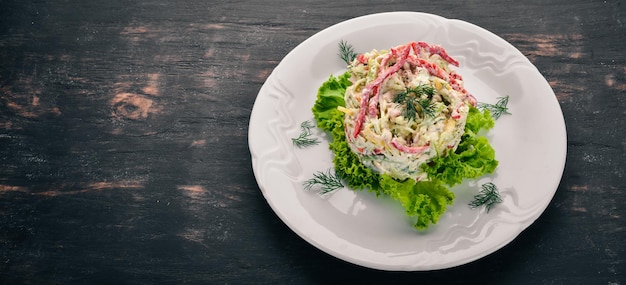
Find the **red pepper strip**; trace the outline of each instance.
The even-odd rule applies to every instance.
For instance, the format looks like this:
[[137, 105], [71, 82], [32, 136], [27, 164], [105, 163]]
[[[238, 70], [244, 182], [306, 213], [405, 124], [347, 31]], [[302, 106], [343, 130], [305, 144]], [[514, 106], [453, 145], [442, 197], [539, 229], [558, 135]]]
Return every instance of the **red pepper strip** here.
[[357, 119], [355, 123], [353, 134], [353, 137], [356, 138], [360, 132], [365, 116], [368, 104], [369, 94], [365, 92], [368, 91], [367, 89], [362, 92], [362, 95], [361, 102]]
[[[371, 97], [369, 102], [368, 115], [371, 117], [376, 117], [378, 113], [378, 105], [380, 98], [379, 90], [379, 86], [376, 86]], [[390, 50], [390, 54], [382, 59], [380, 64], [379, 66], [381, 67], [380, 72], [383, 72], [383, 68], [387, 68], [388, 63], [391, 58], [393, 57], [397, 57], [398, 55], [398, 49], [396, 48], [391, 48]], [[407, 49], [409, 48], [405, 46], [406, 50]], [[382, 85], [382, 80], [381, 83]]]
[[449, 72], [450, 77], [456, 80], [463, 80], [461, 75], [455, 72], [451, 72], [450, 74]]
[[461, 92], [463, 94], [467, 94], [467, 92], [460, 84], [457, 80], [451, 79], [450, 78], [449, 82], [452, 88], [457, 91]]
[[413, 154], [417, 154], [423, 152], [429, 148], [429, 144], [421, 146], [408, 146], [404, 145], [397, 141], [397, 138], [393, 138], [390, 143], [391, 145], [402, 152]]
[[370, 99], [369, 104], [368, 113], [370, 117], [376, 117], [378, 113], [378, 105], [380, 98], [380, 93], [379, 95], [380, 87], [381, 86], [376, 86], [373, 91], [373, 95]]
[[[364, 122], [369, 100], [373, 93], [374, 89], [378, 90], [379, 85], [387, 78], [391, 75], [399, 70], [403, 66], [407, 59], [409, 54], [410, 50], [409, 46], [405, 46], [400, 57], [393, 66], [390, 67], [383, 71], [379, 71], [378, 77], [367, 85], [364, 89], [362, 93], [361, 103], [358, 116], [355, 124], [353, 136], [355, 138], [357, 137], [361, 130], [363, 122]], [[393, 49], [391, 55], [395, 55], [397, 53]]]
[[[461, 87], [457, 80], [462, 80], [462, 77], [458, 74], [453, 72], [447, 76], [443, 74], [448, 74], [446, 73], [435, 65], [430, 62], [429, 66], [423, 66], [428, 69], [429, 73], [449, 82], [450, 82], [452, 88], [457, 91], [462, 93], [465, 97], [465, 98], [472, 106], [476, 106], [477, 102], [474, 96], [469, 93], [465, 89]], [[450, 63], [457, 67], [459, 66], [459, 62], [449, 56], [443, 47], [436, 45], [430, 45], [424, 42], [414, 42], [410, 44], [414, 50], [415, 54], [419, 54], [418, 49], [424, 49], [430, 53], [438, 54], [440, 56], [445, 60]], [[433, 64], [435, 68], [432, 67]]]
[[475, 107], [477, 103], [477, 101], [473, 95], [472, 95], [463, 87], [460, 84], [456, 79], [452, 78], [451, 77], [449, 82], [452, 88], [457, 91], [463, 94], [464, 95], [464, 99], [470, 103], [471, 105]]
[[432, 54], [436, 54], [449, 63], [457, 67], [459, 66], [459, 62], [448, 55], [444, 48], [438, 45], [429, 45], [428, 43], [422, 42], [416, 42], [418, 43], [413, 42], [412, 44], [413, 48], [414, 49], [416, 54], [418, 54], [418, 47], [424, 49], [428, 52]]
[[442, 79], [446, 81], [450, 81], [450, 77], [448, 73], [444, 70], [435, 64], [427, 61], [427, 60], [421, 58], [415, 57], [411, 57], [410, 59], [410, 63], [424, 68], [432, 75]]
[[368, 62], [368, 58], [363, 54], [359, 54], [357, 57], [357, 59], [360, 63], [365, 64], [369, 63]]
[[466, 89], [460, 87], [460, 85], [458, 82], [459, 80], [463, 80], [461, 75], [455, 72], [451, 72], [453, 73], [450, 73], [451, 82], [453, 89], [456, 85], [456, 89], [458, 92], [461, 88], [460, 92], [465, 95], [465, 99], [473, 106], [476, 106], [477, 102], [475, 98], [472, 94], [468, 93]]
[[409, 63], [425, 68], [432, 75], [449, 82], [451, 87], [465, 96], [465, 98], [472, 106], [476, 106], [477, 101], [472, 95], [468, 93], [466, 89], [462, 87], [458, 81], [462, 77], [456, 73], [449, 74], [444, 70], [435, 64], [418, 57], [413, 56], [409, 58]]

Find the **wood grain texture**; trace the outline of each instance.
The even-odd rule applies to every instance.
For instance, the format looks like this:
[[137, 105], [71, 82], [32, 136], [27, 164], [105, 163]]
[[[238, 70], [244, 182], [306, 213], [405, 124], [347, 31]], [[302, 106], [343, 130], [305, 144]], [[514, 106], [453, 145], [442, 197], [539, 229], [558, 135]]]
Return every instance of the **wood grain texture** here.
[[[201, 1], [197, 0], [175, 1], [26, 1], [0, 0], [0, 284], [149, 284], [153, 283], [230, 284], [422, 283], [461, 284], [626, 284], [626, 177], [626, 5], [621, 1], [383, 1]], [[437, 272], [381, 272], [348, 264], [317, 250], [288, 229], [266, 203], [254, 179], [247, 141], [249, 117], [258, 91], [271, 71], [290, 50], [312, 35], [329, 26], [354, 17], [385, 11], [420, 11], [468, 21], [489, 30], [513, 44], [536, 65], [554, 89], [566, 120], [568, 135], [567, 165], [555, 198], [538, 221], [502, 250], [470, 264]]]

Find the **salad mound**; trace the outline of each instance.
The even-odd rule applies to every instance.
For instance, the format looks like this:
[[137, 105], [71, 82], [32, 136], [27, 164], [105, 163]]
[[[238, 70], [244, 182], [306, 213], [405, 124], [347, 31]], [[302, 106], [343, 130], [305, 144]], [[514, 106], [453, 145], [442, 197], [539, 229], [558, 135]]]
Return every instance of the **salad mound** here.
[[398, 201], [403, 207], [407, 215], [414, 219], [414, 228], [421, 230], [437, 222], [449, 205], [453, 204], [455, 196], [450, 188], [466, 179], [476, 178], [494, 171], [498, 163], [495, 159], [495, 152], [485, 137], [479, 133], [494, 126], [494, 121], [488, 110], [479, 111], [475, 106], [477, 101], [463, 87], [462, 79], [449, 65], [458, 66], [458, 62], [450, 57], [442, 47], [413, 42], [389, 50], [373, 51], [355, 56], [349, 64], [346, 72], [338, 76], [331, 75], [319, 88], [316, 101], [312, 109], [317, 126], [333, 136], [329, 146], [334, 155], [333, 161], [336, 174], [353, 190], [367, 190], [379, 195], [387, 195]]
[[454, 151], [460, 142], [470, 106], [476, 106], [475, 98], [465, 90], [461, 76], [452, 69], [450, 65], [458, 65], [457, 61], [452, 58], [440, 47], [434, 47], [422, 42], [413, 42], [408, 44], [381, 51], [374, 50], [360, 55], [348, 66], [351, 84], [345, 91], [345, 107], [338, 108], [345, 114], [346, 137], [351, 150], [356, 153], [362, 163], [380, 173], [385, 173], [397, 179], [406, 179], [425, 180], [427, 176], [420, 166], [437, 156], [445, 156], [450, 151]]

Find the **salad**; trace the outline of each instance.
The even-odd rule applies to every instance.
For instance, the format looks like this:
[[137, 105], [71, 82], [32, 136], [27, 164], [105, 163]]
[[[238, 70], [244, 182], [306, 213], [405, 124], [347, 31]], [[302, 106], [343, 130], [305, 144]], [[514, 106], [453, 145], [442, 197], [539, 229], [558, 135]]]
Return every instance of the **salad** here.
[[351, 149], [359, 158], [362, 163], [380, 173], [385, 173], [396, 179], [406, 179], [425, 180], [427, 176], [420, 166], [435, 157], [444, 155], [457, 148], [462, 136], [470, 106], [476, 106], [476, 99], [464, 89], [461, 76], [451, 69], [450, 65], [458, 66], [458, 62], [450, 57], [442, 48], [434, 47], [422, 42], [414, 42], [393, 48], [389, 51], [373, 51], [359, 55], [348, 67], [351, 85], [346, 88], [345, 97], [345, 107], [339, 106], [339, 110], [345, 113], [346, 138]]
[[[477, 101], [464, 87], [462, 77], [454, 70], [460, 64], [441, 47], [423, 42], [412, 42], [385, 50], [374, 50], [360, 54], [354, 53], [351, 47], [342, 41], [340, 45], [341, 56], [347, 64], [346, 72], [338, 76], [331, 75], [319, 88], [316, 101], [312, 110], [317, 127], [331, 134], [332, 141], [328, 144], [334, 155], [333, 159], [335, 179], [345, 182], [351, 189], [372, 191], [377, 195], [387, 195], [400, 202], [407, 214], [414, 219], [414, 228], [422, 230], [437, 222], [449, 205], [453, 204], [455, 196], [451, 188], [466, 179], [477, 178], [493, 172], [498, 165], [494, 150], [482, 133], [494, 126], [494, 118], [486, 107], [479, 110]], [[308, 184], [319, 182], [324, 183], [328, 177], [317, 177]]]

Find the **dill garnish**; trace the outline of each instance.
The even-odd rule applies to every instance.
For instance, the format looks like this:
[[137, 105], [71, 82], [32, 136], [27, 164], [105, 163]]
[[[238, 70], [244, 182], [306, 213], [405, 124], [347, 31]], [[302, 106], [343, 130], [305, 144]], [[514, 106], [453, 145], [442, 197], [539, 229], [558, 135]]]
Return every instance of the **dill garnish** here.
[[477, 208], [484, 205], [488, 213], [492, 207], [497, 203], [503, 202], [495, 184], [489, 182], [482, 185], [482, 189], [479, 194], [475, 195], [473, 201], [469, 204], [471, 208]]
[[296, 138], [292, 138], [292, 140], [293, 144], [299, 148], [315, 145], [319, 144], [320, 142], [317, 138], [313, 137], [312, 138], [312, 134], [311, 130], [313, 127], [313, 125], [309, 120], [302, 122], [300, 126], [301, 127], [301, 131], [300, 135]]
[[322, 195], [327, 194], [333, 191], [343, 187], [342, 183], [336, 172], [329, 169], [325, 172], [318, 172], [314, 174], [314, 177], [304, 182], [303, 185], [307, 191], [312, 190], [314, 186], [319, 186], [320, 189], [319, 194]]
[[354, 50], [352, 46], [345, 41], [341, 40], [339, 44], [339, 50], [340, 48], [339, 54], [340, 58], [348, 65], [355, 59], [357, 55]]
[[483, 103], [479, 103], [478, 102], [477, 107], [482, 110], [489, 110], [491, 114], [494, 119], [498, 119], [502, 114], [509, 114], [507, 104], [508, 104], [509, 96], [504, 96], [506, 97], [497, 97], [498, 101], [494, 104]]
[[408, 88], [403, 92], [396, 94], [396, 95], [393, 101], [404, 106], [402, 114], [406, 119], [415, 121], [420, 113], [422, 118], [435, 116], [435, 109], [431, 100], [434, 93], [434, 88], [426, 85], [420, 85], [412, 88]]

